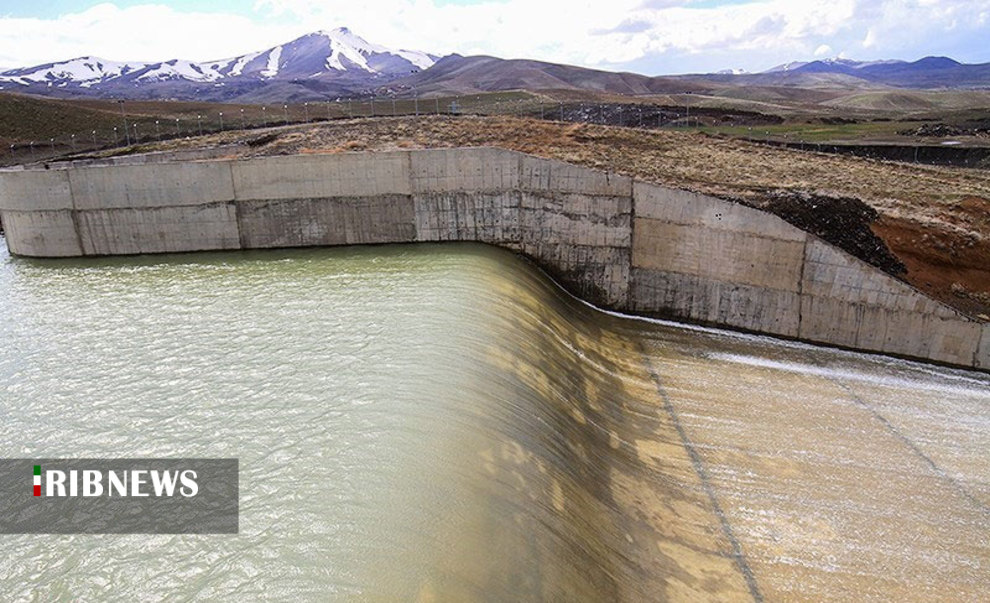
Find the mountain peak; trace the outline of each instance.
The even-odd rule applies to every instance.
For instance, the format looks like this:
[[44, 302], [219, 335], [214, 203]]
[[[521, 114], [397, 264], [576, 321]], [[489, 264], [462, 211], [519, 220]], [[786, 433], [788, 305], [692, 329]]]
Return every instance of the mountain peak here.
[[347, 26], [328, 30], [319, 30], [278, 46], [232, 58], [202, 62], [175, 59], [151, 62], [118, 62], [87, 56], [64, 61], [0, 72], [0, 85], [11, 83], [30, 91], [52, 88], [106, 90], [112, 93], [121, 87], [169, 82], [171, 86], [187, 83], [210, 83], [217, 86], [246, 81], [258, 82], [315, 79], [327, 84], [334, 83], [351, 88], [363, 83], [376, 85], [432, 66], [438, 58], [423, 52], [394, 49], [369, 42], [351, 31]]
[[915, 62], [914, 65], [927, 67], [930, 68], [947, 68], [962, 65], [959, 62], [951, 58], [943, 56], [927, 56]]
[[343, 35], [354, 35], [348, 27], [337, 27], [330, 30], [321, 29], [303, 36], [302, 37], [316, 36], [327, 37], [335, 37]]
[[937, 70], [957, 67], [963, 64], [951, 58], [942, 56], [929, 56], [910, 63], [900, 60], [885, 60], [859, 61], [839, 57], [820, 59], [807, 62], [792, 62], [776, 66], [764, 73], [769, 73], [793, 71], [814, 72], [829, 72], [850, 73], [865, 72], [868, 68], [873, 70], [889, 68], [908, 68]]

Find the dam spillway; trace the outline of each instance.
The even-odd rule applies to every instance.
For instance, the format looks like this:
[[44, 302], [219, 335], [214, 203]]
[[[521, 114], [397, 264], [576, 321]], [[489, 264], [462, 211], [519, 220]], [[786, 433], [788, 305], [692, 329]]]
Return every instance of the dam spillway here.
[[41, 258], [218, 250], [443, 241], [472, 241], [494, 244], [527, 255], [575, 295], [603, 308], [732, 328], [860, 350], [878, 352], [985, 370], [990, 366], [990, 325], [970, 318], [773, 215], [735, 203], [519, 153], [489, 148], [459, 148], [410, 151], [269, 157], [240, 160], [187, 161], [141, 164], [149, 158], [124, 158], [125, 164], [0, 172], [0, 214], [12, 253]]
[[515, 255], [489, 246], [452, 244], [44, 260], [5, 257], [0, 239], [0, 370], [5, 416], [0, 432], [3, 449], [34, 456], [239, 456], [241, 471], [241, 530], [237, 536], [4, 536], [0, 588], [9, 598], [77, 599], [256, 598], [443, 601], [848, 600], [980, 600], [988, 580], [990, 376], [746, 335], [620, 318], [597, 311], [566, 294]]

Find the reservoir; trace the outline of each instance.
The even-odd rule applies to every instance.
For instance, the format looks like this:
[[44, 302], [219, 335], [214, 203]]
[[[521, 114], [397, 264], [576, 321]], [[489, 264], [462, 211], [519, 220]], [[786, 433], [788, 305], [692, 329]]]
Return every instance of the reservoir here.
[[535, 267], [510, 252], [479, 244], [407, 245], [54, 260], [11, 258], [0, 239], [0, 450], [3, 457], [226, 457], [240, 459], [240, 526], [238, 535], [0, 536], [0, 593], [9, 600], [244, 600], [471, 601], [818, 600], [979, 600], [990, 582], [990, 375], [603, 313], [566, 294]]

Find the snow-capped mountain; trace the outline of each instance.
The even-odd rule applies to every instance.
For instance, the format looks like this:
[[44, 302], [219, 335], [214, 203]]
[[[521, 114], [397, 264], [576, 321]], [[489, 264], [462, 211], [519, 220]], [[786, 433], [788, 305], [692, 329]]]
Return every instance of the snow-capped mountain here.
[[823, 68], [842, 69], [840, 68], [855, 69], [860, 69], [877, 65], [893, 65], [906, 63], [905, 61], [895, 60], [858, 61], [836, 57], [815, 61], [796, 61], [778, 65], [764, 72], [765, 73], [770, 73], [794, 71], [810, 66], [820, 66]]
[[775, 85], [787, 85], [788, 80], [800, 81], [802, 77], [825, 75], [837, 75], [864, 81], [873, 84], [909, 88], [986, 88], [990, 79], [990, 64], [964, 64], [947, 57], [928, 56], [916, 61], [884, 60], [863, 62], [837, 58], [806, 62], [796, 62], [778, 66], [760, 76], [775, 77]]
[[14, 69], [0, 73], [0, 81], [14, 83], [29, 86], [34, 84], [51, 85], [67, 85], [71, 83], [84, 87], [88, 87], [101, 81], [124, 76], [146, 69], [147, 65], [143, 63], [126, 63], [106, 60], [93, 57], [82, 57], [58, 63], [52, 63], [26, 68]]
[[308, 78], [333, 77], [345, 73], [373, 76], [405, 76], [412, 72], [428, 68], [434, 64], [438, 57], [417, 51], [395, 50], [379, 45], [370, 43], [345, 28], [340, 28], [330, 31], [321, 31], [306, 35], [286, 44], [255, 53], [229, 59], [195, 64], [205, 81], [234, 77], [263, 79], [286, 78]]
[[895, 86], [909, 88], [990, 88], [990, 64], [966, 65], [945, 57], [926, 57], [915, 62], [893, 61], [858, 62], [840, 58], [783, 64], [765, 73], [745, 73], [738, 69], [712, 74], [652, 77], [604, 71], [524, 59], [505, 60], [494, 57], [451, 55], [441, 58], [431, 54], [373, 44], [344, 28], [308, 34], [285, 44], [231, 58], [201, 62], [174, 59], [162, 62], [117, 62], [89, 56], [0, 73], [0, 90], [64, 97], [96, 97], [124, 99], [164, 99], [258, 103], [318, 101], [372, 94], [461, 94], [472, 91], [568, 89], [627, 94], [660, 94], [711, 89], [710, 82], [746, 86], [817, 86], [839, 83], [844, 87]]
[[[331, 31], [320, 31], [303, 36], [286, 44], [236, 57], [204, 62], [194, 62], [176, 59], [152, 63], [111, 61], [95, 57], [82, 57], [60, 62], [0, 72], [0, 88], [12, 91], [67, 95], [76, 94], [135, 97], [171, 96], [181, 98], [226, 98], [254, 93], [263, 88], [285, 89], [273, 84], [307, 80], [311, 93], [322, 98], [329, 93], [340, 93], [377, 85], [431, 67], [440, 58], [424, 52], [393, 49], [366, 41], [346, 28], [338, 28]], [[214, 90], [212, 94], [203, 89], [204, 84], [215, 89], [229, 87], [234, 88], [230, 92]]]

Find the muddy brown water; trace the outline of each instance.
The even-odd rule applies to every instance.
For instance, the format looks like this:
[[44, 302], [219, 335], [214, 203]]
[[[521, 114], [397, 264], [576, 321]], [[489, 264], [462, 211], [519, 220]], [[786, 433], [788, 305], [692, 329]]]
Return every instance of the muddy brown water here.
[[990, 377], [977, 374], [671, 324], [652, 323], [604, 314], [564, 294], [533, 267], [506, 252], [478, 245], [426, 245], [53, 261], [13, 259], [0, 249], [0, 453], [4, 456], [212, 456], [240, 458], [240, 533], [235, 536], [1, 536], [0, 589], [6, 599], [40, 600], [254, 599], [414, 601], [980, 600], [990, 579]]

